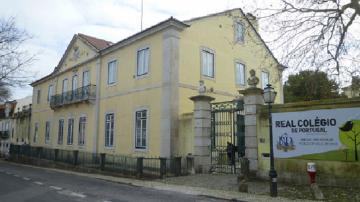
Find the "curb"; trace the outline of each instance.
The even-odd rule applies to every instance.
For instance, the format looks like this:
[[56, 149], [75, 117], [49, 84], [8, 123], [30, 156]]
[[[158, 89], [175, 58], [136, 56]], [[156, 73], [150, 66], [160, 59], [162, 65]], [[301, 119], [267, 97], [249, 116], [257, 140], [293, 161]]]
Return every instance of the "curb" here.
[[85, 173], [73, 171], [51, 168], [40, 167], [36, 166], [18, 163], [6, 161], [0, 160], [0, 161], [11, 164], [24, 167], [54, 171], [62, 173], [80, 176], [92, 178], [106, 181], [111, 182], [124, 184], [141, 187], [150, 188], [158, 190], [179, 192], [180, 193], [192, 195], [205, 196], [212, 198], [228, 200], [233, 201], [264, 201], [268, 202], [277, 201], [312, 201], [310, 200], [293, 200], [281, 197], [272, 198], [271, 196], [251, 194], [231, 191], [216, 190], [199, 187], [193, 187], [189, 186], [177, 185], [166, 183], [154, 181], [134, 179], [132, 178], [117, 177], [97, 174], [89, 173]]

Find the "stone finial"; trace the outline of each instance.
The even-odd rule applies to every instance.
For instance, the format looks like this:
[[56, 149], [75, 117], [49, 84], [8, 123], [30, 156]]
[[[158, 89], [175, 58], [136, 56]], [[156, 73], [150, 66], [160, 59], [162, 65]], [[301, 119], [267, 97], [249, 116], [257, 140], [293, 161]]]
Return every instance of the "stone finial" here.
[[206, 93], [206, 87], [203, 80], [200, 80], [199, 83], [198, 91], [200, 95], [201, 93], [201, 95]]
[[254, 69], [252, 69], [249, 71], [250, 75], [250, 76], [247, 81], [250, 88], [256, 88], [256, 87], [259, 82], [259, 78], [255, 75], [256, 73]]

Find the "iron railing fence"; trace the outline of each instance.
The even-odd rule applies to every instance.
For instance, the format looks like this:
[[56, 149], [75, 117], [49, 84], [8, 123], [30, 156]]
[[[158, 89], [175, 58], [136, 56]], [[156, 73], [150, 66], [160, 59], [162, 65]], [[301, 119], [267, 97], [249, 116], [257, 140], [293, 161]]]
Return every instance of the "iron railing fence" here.
[[96, 95], [96, 86], [94, 85], [87, 85], [89, 86], [84, 86], [71, 91], [69, 91], [51, 96], [50, 103], [50, 107], [53, 109], [65, 105], [74, 103], [88, 100], [93, 99], [95, 99]]
[[74, 152], [70, 150], [65, 150], [55, 149], [56, 154], [54, 160], [54, 161], [59, 162], [70, 164], [74, 164]]
[[14, 159], [19, 159], [19, 157], [26, 157], [36, 159], [43, 159], [55, 162], [68, 164], [79, 167], [89, 168], [112, 172], [126, 176], [161, 178], [171, 176], [179, 176], [185, 174], [182, 170], [181, 164], [182, 158], [180, 157], [165, 158], [155, 157], [141, 157], [122, 155], [117, 155], [101, 153], [102, 154], [71, 150], [65, 150], [48, 148], [38, 147], [32, 147], [28, 145], [11, 145], [10, 150], [10, 156]]
[[132, 156], [118, 155], [112, 155], [107, 154], [105, 158], [105, 161], [104, 166], [102, 169], [107, 171], [111, 171], [123, 174], [125, 175], [134, 176], [138, 175], [137, 170], [137, 158], [131, 157]]
[[[84, 167], [99, 169], [100, 167], [101, 159], [100, 154], [87, 152], [79, 152], [78, 154], [77, 163], [79, 166]], [[72, 159], [72, 162], [74, 162], [74, 159]]]

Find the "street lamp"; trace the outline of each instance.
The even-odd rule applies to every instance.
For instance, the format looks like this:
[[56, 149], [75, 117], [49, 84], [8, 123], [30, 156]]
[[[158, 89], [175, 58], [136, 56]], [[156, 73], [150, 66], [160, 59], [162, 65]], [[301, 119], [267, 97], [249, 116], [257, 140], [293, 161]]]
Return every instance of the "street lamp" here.
[[264, 89], [263, 94], [264, 102], [268, 104], [269, 122], [270, 145], [270, 167], [269, 176], [271, 181], [270, 182], [270, 194], [272, 197], [276, 197], [277, 195], [277, 175], [276, 171], [274, 167], [274, 162], [273, 143], [272, 123], [271, 106], [271, 104], [274, 103], [274, 102], [277, 92], [275, 92], [274, 88], [271, 87], [271, 84], [267, 84], [267, 85]]

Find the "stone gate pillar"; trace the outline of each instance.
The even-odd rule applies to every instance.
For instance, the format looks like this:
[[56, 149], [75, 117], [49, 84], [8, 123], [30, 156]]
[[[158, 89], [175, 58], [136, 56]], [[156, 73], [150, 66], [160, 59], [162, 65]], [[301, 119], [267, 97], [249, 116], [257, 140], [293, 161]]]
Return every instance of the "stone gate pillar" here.
[[211, 164], [210, 148], [211, 146], [211, 103], [214, 99], [213, 97], [201, 94], [200, 95], [194, 96], [190, 98], [194, 103], [194, 160], [195, 172], [199, 173], [205, 173], [209, 172]]
[[243, 94], [244, 98], [245, 124], [245, 156], [249, 161], [249, 168], [251, 173], [256, 174], [258, 170], [258, 141], [257, 134], [260, 129], [260, 107], [264, 104], [263, 95], [263, 90], [255, 86], [259, 83], [259, 79], [255, 75], [255, 70], [250, 70], [251, 77], [247, 80], [250, 87], [244, 90], [240, 90], [238, 93]]

